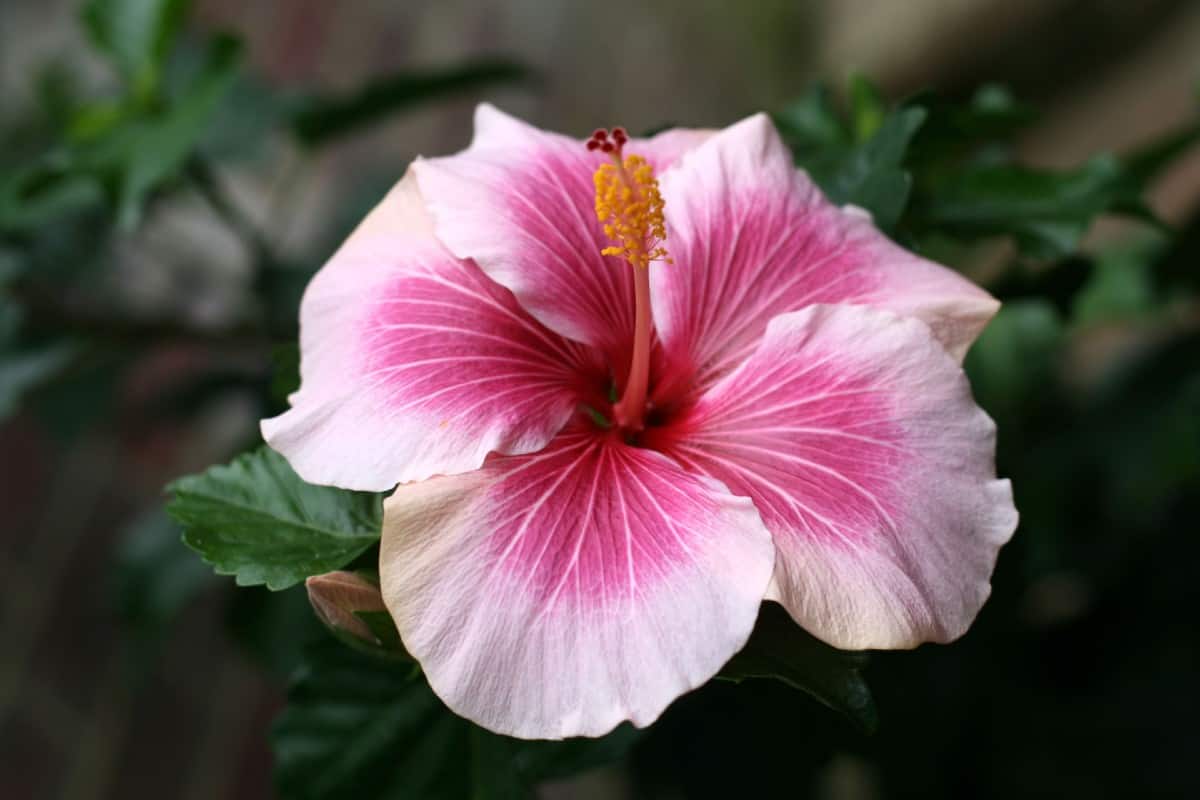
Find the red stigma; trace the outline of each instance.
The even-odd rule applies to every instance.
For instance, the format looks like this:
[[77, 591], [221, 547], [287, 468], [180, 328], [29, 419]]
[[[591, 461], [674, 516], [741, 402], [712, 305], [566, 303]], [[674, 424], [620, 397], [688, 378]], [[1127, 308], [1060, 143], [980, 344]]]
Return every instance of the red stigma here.
[[625, 129], [621, 127], [615, 127], [610, 131], [602, 128], [596, 129], [586, 141], [585, 145], [589, 151], [600, 150], [605, 153], [614, 153], [619, 156], [624, 146], [629, 140]]

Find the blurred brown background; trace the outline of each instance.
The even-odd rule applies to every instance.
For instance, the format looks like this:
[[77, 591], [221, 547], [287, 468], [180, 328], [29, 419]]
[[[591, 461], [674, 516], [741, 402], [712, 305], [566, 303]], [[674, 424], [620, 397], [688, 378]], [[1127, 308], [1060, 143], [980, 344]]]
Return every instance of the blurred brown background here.
[[[492, 101], [541, 125], [583, 135], [597, 125], [622, 124], [634, 131], [664, 125], [714, 126], [787, 101], [818, 76], [840, 83], [852, 69], [871, 75], [893, 99], [928, 86], [960, 94], [984, 81], [1000, 81], [1046, 113], [1021, 146], [1035, 164], [1071, 165], [1098, 151], [1123, 149], [1176, 125], [1191, 114], [1200, 67], [1200, 4], [1191, 0], [943, 0], [720, 3], [715, 0], [615, 0], [575, 3], [357, 0], [353, 2], [208, 0], [196, 4], [199, 29], [231, 29], [246, 37], [252, 72], [268, 86], [349, 88], [384, 70], [449, 63], [480, 54], [508, 54], [541, 71], [539, 87], [495, 91]], [[76, 398], [80, 404], [115, 409], [118, 424], [91, 428], [70, 444], [27, 411], [0, 427], [0, 795], [6, 798], [258, 798], [271, 796], [266, 729], [281, 696], [221, 635], [225, 594], [187, 610], [161, 661], [140, 661], [120, 639], [109, 568], [129, 519], [160, 504], [161, 488], [169, 479], [226, 458], [252, 421], [252, 406], [233, 398], [204, 411], [205, 424], [184, 427], [146, 413], [140, 394], [209, 357], [167, 344], [101, 396]], [[440, 105], [343, 142], [302, 166], [283, 140], [227, 175], [237, 195], [285, 253], [331, 247], [329, 221], [360, 212], [338, 204], [348, 197], [379, 198], [414, 155], [452, 152], [468, 142], [472, 100]], [[183, 204], [162, 210], [123, 247], [116, 280], [136, 288], [129, 313], [179, 314], [204, 327], [229, 318], [249, 254], [199, 206]], [[60, 56], [85, 60], [75, 3], [64, 0], [6, 0], [0, 7], [0, 114], [16, 116], [30, 99], [28, 75]], [[1169, 221], [1183, 218], [1200, 196], [1200, 157], [1193, 158], [1153, 190], [1154, 205]], [[818, 788], [826, 797], [864, 796], [858, 775], [835, 760]], [[226, 273], [197, 270], [196, 261], [215, 252]], [[559, 796], [578, 796], [585, 788], [559, 787]], [[244, 356], [229, 346], [230, 364]]]

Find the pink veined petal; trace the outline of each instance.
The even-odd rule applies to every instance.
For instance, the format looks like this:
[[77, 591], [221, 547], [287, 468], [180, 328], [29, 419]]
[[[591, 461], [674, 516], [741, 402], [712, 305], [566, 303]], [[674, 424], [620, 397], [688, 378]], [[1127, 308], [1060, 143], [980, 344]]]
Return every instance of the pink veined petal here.
[[435, 692], [456, 712], [493, 731], [528, 739], [601, 735], [626, 719], [641, 727], [652, 723], [673, 699], [708, 680], [744, 644], [751, 631], [771, 573], [773, 554], [770, 537], [749, 500], [732, 496], [714, 480], [687, 472], [659, 453], [626, 445], [615, 436], [593, 431], [567, 431], [536, 455], [493, 458], [478, 472], [401, 486], [385, 503], [380, 570], [383, 596], [407, 649], [419, 660]]
[[[524, 308], [542, 323], [562, 335], [600, 348], [623, 377], [633, 331], [634, 293], [631, 270], [623, 260], [599, 254], [609, 244], [595, 215], [593, 173], [608, 156], [587, 151], [582, 140], [539, 130], [484, 103], [477, 108], [475, 136], [469, 149], [453, 156], [419, 160], [413, 165], [441, 240], [457, 257], [474, 259], [489, 276], [512, 291]], [[632, 139], [626, 146], [626, 152], [645, 156], [659, 173], [710, 135], [704, 131], [673, 130], [649, 139]]]
[[758, 114], [725, 129], [685, 155], [679, 165], [661, 178], [670, 251], [676, 264], [652, 270], [653, 303], [658, 332], [674, 368], [700, 390], [733, 369], [752, 352], [768, 323], [775, 315], [820, 303], [862, 304], [920, 318], [930, 326], [946, 348], [959, 359], [999, 306], [988, 294], [951, 271], [901, 249], [874, 228], [867, 213], [851, 207], [841, 209], [829, 203], [803, 171], [795, 170], [791, 155], [766, 115]]
[[773, 535], [777, 553], [772, 599], [779, 599], [802, 626], [830, 644], [848, 649], [912, 647], [923, 641], [948, 641], [963, 634], [990, 593], [989, 581], [999, 547], [1010, 538], [1017, 521], [1009, 482], [994, 477], [994, 423], [974, 404], [965, 375], [923, 323], [861, 306], [816, 306], [774, 318], [755, 353], [670, 426], [649, 432], [648, 444], [672, 456], [688, 468], [721, 480], [733, 493], [751, 497]]
[[290, 398], [291, 410], [261, 423], [264, 437], [306, 481], [364, 490], [388, 490], [397, 483], [478, 468], [490, 452], [521, 453], [539, 450], [567, 423], [589, 391], [589, 381], [602, 393], [607, 373], [596, 354], [545, 329], [521, 309], [511, 294], [483, 275], [475, 265], [454, 258], [395, 201], [410, 202], [409, 189], [396, 189], [311, 281], [301, 306], [301, 389]]

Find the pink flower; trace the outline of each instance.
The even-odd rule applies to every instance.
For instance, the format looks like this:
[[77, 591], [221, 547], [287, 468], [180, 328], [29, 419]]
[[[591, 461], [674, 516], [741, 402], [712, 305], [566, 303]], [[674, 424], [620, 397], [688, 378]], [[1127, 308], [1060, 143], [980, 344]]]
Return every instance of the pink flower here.
[[961, 636], [987, 597], [995, 557], [1017, 523], [1009, 483], [994, 476], [994, 424], [975, 404], [958, 361], [999, 305], [971, 283], [890, 243], [860, 209], [833, 207], [793, 163], [767, 116], [757, 115], [718, 132], [673, 130], [646, 140], [596, 134], [590, 144], [544, 132], [482, 105], [471, 147], [452, 157], [420, 160], [312, 281], [301, 308], [302, 385], [287, 413], [262, 423], [265, 437], [307, 481], [365, 490], [398, 489], [386, 502], [380, 569], [384, 599], [408, 649], [421, 663], [434, 690], [457, 712], [501, 734], [543, 738], [602, 734], [623, 720], [648, 725], [679, 695], [705, 682], [747, 641], [763, 598], [778, 600], [810, 633], [840, 648], [902, 648]]

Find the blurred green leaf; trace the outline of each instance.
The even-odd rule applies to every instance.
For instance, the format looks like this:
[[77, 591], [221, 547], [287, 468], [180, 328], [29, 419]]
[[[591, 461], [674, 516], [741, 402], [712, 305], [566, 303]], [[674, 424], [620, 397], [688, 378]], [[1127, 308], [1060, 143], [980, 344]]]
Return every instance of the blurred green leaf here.
[[1197, 210], [1188, 222], [1184, 224], [1172, 244], [1160, 257], [1155, 260], [1151, 268], [1156, 288], [1161, 291], [1178, 291], [1186, 293], [1200, 292], [1200, 210]]
[[386, 650], [393, 652], [404, 652], [403, 644], [391, 616], [386, 611], [355, 611], [354, 614], [365, 623], [371, 632], [378, 640], [381, 647]]
[[887, 114], [887, 106], [877, 88], [864, 76], [856, 74], [851, 77], [849, 90], [850, 100], [850, 123], [853, 139], [860, 143], [867, 141], [875, 135], [883, 124]]
[[265, 447], [240, 456], [227, 466], [216, 466], [201, 474], [182, 478], [166, 487], [174, 496], [166, 510], [184, 528], [184, 540], [221, 574], [235, 576], [239, 586], [263, 584], [273, 590], [288, 588], [310, 576], [345, 566], [379, 539], [382, 515], [381, 495], [311, 485], [302, 481], [280, 455]]
[[152, 642], [165, 635], [178, 615], [213, 579], [211, 571], [181, 542], [179, 528], [160, 508], [140, 516], [129, 526], [116, 552], [114, 575], [115, 599], [119, 615], [142, 643]]
[[387, 116], [436, 100], [493, 85], [529, 81], [534, 75], [527, 67], [513, 61], [493, 59], [477, 61], [445, 69], [407, 72], [373, 79], [356, 92], [346, 95], [314, 96], [303, 100], [292, 118], [292, 129], [304, 144], [315, 147], [343, 135], [357, 131]]
[[139, 218], [145, 197], [166, 180], [178, 174], [202, 137], [207, 124], [234, 78], [240, 61], [241, 45], [236, 39], [222, 36], [213, 40], [200, 71], [179, 97], [173, 100], [164, 114], [136, 121], [114, 131], [112, 137], [95, 143], [92, 157], [106, 165], [111, 164], [117, 173], [118, 220], [128, 228]]
[[765, 602], [762, 607], [753, 633], [745, 647], [728, 662], [717, 675], [719, 679], [737, 682], [752, 678], [768, 678], [778, 680], [809, 695], [826, 706], [844, 715], [864, 733], [873, 733], [878, 724], [878, 716], [872, 695], [861, 673], [866, 661], [865, 653], [840, 651], [820, 641], [805, 631], [777, 603]]
[[91, 175], [74, 174], [45, 163], [37, 163], [7, 174], [0, 174], [0, 234], [23, 232], [50, 225], [66, 215], [100, 205], [104, 199], [104, 192], [101, 184]]
[[284, 345], [280, 345], [274, 348], [271, 353], [272, 369], [269, 391], [270, 400], [274, 407], [282, 410], [288, 407], [288, 397], [300, 388], [300, 351], [297, 342]]
[[144, 95], [153, 90], [159, 78], [162, 64], [190, 6], [189, 0], [89, 0], [83, 9], [83, 20], [86, 29], [96, 47], [110, 57], [136, 93]]
[[201, 66], [180, 92], [158, 109], [137, 110], [105, 101], [82, 107], [76, 114], [71, 141], [13, 174], [0, 177], [0, 232], [26, 232], [58, 221], [63, 215], [91, 207], [106, 196], [114, 204], [118, 221], [128, 229], [139, 220], [147, 195], [179, 175], [201, 138], [235, 76], [240, 62], [240, 43], [234, 38], [218, 36], [211, 41]]
[[1062, 257], [1074, 251], [1093, 220], [1103, 212], [1122, 211], [1147, 218], [1150, 214], [1141, 205], [1141, 187], [1131, 180], [1119, 160], [1111, 156], [1097, 156], [1077, 169], [1062, 171], [1039, 170], [1010, 164], [983, 164], [931, 176], [914, 201], [913, 212], [920, 226], [956, 235], [975, 238], [1006, 234], [1013, 235], [1024, 252], [1042, 258]]
[[294, 586], [282, 591], [270, 591], [262, 587], [239, 587], [231, 591], [231, 599], [226, 616], [226, 625], [232, 639], [246, 655], [278, 681], [287, 681], [303, 663], [305, 650], [314, 642], [326, 640], [326, 630], [314, 615], [303, 586]]
[[1025, 403], [1036, 394], [1046, 395], [1057, 365], [1065, 335], [1065, 326], [1057, 310], [1045, 299], [1028, 299], [1006, 303], [988, 326], [969, 352], [964, 366], [971, 379], [972, 387], [980, 405], [1003, 422], [1019, 415]]
[[841, 149], [850, 144], [850, 133], [843, 123], [835, 107], [829, 89], [822, 84], [813, 84], [795, 101], [772, 114], [772, 118], [781, 135], [792, 150], [798, 163], [814, 160], [824, 149]]
[[327, 639], [308, 649], [306, 661], [289, 690], [288, 704], [274, 726], [272, 741], [276, 757], [276, 782], [280, 795], [288, 800], [318, 800], [351, 796], [365, 798], [421, 798], [425, 800], [465, 800], [477, 798], [533, 798], [533, 785], [544, 779], [562, 777], [621, 758], [637, 736], [626, 725], [601, 739], [554, 742], [518, 741], [492, 734], [449, 712], [412, 668], [376, 660]]
[[511, 740], [513, 764], [519, 773], [537, 781], [561, 779], [603, 766], [622, 759], [645, 733], [645, 729], [638, 729], [627, 723], [623, 723], [611, 732], [600, 738], [576, 738], [557, 741], [525, 741]]
[[1162, 237], [1143, 238], [1107, 247], [1095, 259], [1095, 266], [1088, 281], [1074, 297], [1071, 320], [1074, 325], [1085, 325], [1112, 321], [1137, 319], [1148, 315], [1160, 306], [1151, 268], [1152, 261], [1166, 249]]
[[909, 164], [915, 169], [927, 169], [968, 158], [976, 158], [981, 154], [996, 153], [996, 148], [1007, 146], [1015, 136], [1038, 117], [1033, 110], [1017, 101], [1005, 87], [993, 84], [980, 87], [966, 103], [953, 102], [933, 93], [923, 93], [907, 101], [906, 105], [924, 108], [929, 116], [911, 144]]
[[1140, 146], [1125, 155], [1126, 171], [1129, 179], [1137, 185], [1144, 186], [1200, 141], [1200, 122], [1193, 122]]
[[774, 115], [775, 123], [792, 150], [797, 165], [805, 169], [833, 203], [856, 205], [870, 212], [877, 226], [886, 232], [894, 228], [907, 204], [913, 180], [903, 164], [909, 144], [924, 122], [925, 110], [913, 107], [887, 112], [877, 91], [864, 78], [856, 77], [851, 84], [850, 127], [842, 122], [823, 89], [813, 88], [798, 101]]

